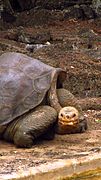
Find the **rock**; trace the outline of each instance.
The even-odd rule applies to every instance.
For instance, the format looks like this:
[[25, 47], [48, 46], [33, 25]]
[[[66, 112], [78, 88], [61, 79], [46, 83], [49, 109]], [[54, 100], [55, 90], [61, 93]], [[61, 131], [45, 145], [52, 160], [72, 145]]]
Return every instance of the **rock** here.
[[[66, 11], [66, 13], [64, 15], [65, 18], [69, 18], [84, 19], [92, 19], [99, 15], [100, 18], [101, 12], [101, 1], [99, 0], [95, 1], [95, 0], [73, 0], [50, 0], [45, 1], [39, 0], [28, 0], [30, 1], [24, 0], [14, 0], [16, 1], [5, 0], [4, 3], [3, 21], [8, 22], [13, 22], [17, 19], [16, 18], [13, 13], [25, 11], [26, 10], [33, 11], [33, 23], [35, 23], [37, 25], [42, 22], [44, 25], [47, 21], [62, 20], [63, 20], [62, 13], [62, 11]], [[23, 25], [23, 21], [22, 18], [19, 22], [21, 21], [22, 22], [18, 25]], [[31, 12], [26, 12], [26, 17], [29, 13]], [[1, 6], [3, 4], [2, 2]], [[43, 13], [41, 12], [42, 10], [43, 12]], [[38, 18], [38, 22], [37, 20]], [[56, 12], [57, 11], [59, 12]], [[26, 25], [26, 22], [25, 23]]]
[[92, 6], [98, 16], [101, 17], [101, 0], [92, 0]]
[[15, 22], [16, 18], [17, 17], [5, 10], [1, 13], [1, 17], [3, 20], [3, 22], [11, 23]]
[[84, 17], [87, 19], [92, 19], [96, 17], [96, 15], [94, 11], [90, 6], [83, 4], [84, 5], [80, 5], [80, 7], [82, 10], [84, 14]]
[[40, 49], [48, 46], [49, 45], [51, 44], [27, 44], [25, 48], [26, 48], [26, 50], [30, 51], [28, 52], [33, 52], [38, 49]]
[[65, 11], [64, 16], [65, 19], [72, 18], [80, 19], [84, 19], [84, 14], [82, 9], [78, 6], [71, 6], [73, 7], [69, 7], [68, 10]]
[[16, 34], [13, 33], [14, 36], [12, 36], [10, 37], [10, 35], [9, 35], [9, 39], [14, 38], [11, 40], [16, 40], [16, 41], [28, 44], [41, 44], [42, 43], [43, 44], [47, 42], [48, 40], [49, 42], [51, 38], [50, 33], [51, 32], [47, 31], [40, 33], [42, 32], [38, 33], [39, 32], [35, 33], [37, 32], [33, 33], [29, 33], [25, 32], [24, 27], [20, 26], [16, 29], [18, 30], [14, 33]]
[[[17, 0], [18, 4], [22, 11], [25, 10], [31, 9], [32, 8], [35, 1], [35, 0], [32, 2], [32, 0]], [[15, 3], [15, 2], [14, 1], [14, 3]], [[16, 7], [15, 6], [15, 8], [16, 8]]]
[[38, 7], [53, 10], [51, 9], [56, 9], [61, 10], [67, 8], [71, 6], [83, 4], [91, 4], [92, 1], [90, 0], [74, 0], [76, 1], [72, 0], [50, 0], [52, 1], [48, 0], [46, 1], [38, 0], [37, 0], [35, 6]]

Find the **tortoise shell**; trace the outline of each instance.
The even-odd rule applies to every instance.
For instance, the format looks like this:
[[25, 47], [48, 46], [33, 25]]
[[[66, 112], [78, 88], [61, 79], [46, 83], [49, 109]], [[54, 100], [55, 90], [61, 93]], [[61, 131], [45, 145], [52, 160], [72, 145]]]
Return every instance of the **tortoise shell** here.
[[58, 75], [58, 81], [62, 81], [65, 79], [65, 75], [64, 71], [60, 68], [55, 68], [45, 64], [39, 60], [33, 58], [23, 54], [19, 53], [11, 52], [7, 52], [9, 53], [5, 53], [0, 56], [0, 125], [4, 125], [7, 124], [13, 120], [17, 117], [18, 117], [32, 109], [39, 105], [43, 100], [46, 94], [50, 87], [53, 80], [52, 74], [54, 70]]

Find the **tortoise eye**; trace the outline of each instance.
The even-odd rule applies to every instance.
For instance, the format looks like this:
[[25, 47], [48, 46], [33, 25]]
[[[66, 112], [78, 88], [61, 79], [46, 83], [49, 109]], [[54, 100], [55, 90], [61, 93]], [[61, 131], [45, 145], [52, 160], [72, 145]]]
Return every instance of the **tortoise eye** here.
[[74, 113], [72, 117], [75, 117], [77, 115], [75, 114]]
[[61, 117], [63, 117], [63, 114], [61, 114]]

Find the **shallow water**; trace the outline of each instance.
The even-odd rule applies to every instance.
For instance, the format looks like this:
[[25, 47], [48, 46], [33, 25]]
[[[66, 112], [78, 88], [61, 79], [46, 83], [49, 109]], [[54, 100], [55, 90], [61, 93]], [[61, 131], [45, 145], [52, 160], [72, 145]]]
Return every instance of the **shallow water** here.
[[72, 177], [61, 179], [64, 180], [101, 180], [101, 169], [98, 169], [93, 171], [89, 171], [79, 174], [80, 175], [76, 175]]

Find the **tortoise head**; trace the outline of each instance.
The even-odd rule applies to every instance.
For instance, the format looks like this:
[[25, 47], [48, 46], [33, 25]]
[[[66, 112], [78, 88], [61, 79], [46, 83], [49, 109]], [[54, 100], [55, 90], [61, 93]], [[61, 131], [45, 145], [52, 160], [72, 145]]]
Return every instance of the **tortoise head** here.
[[62, 126], [76, 126], [79, 122], [79, 113], [77, 109], [73, 107], [69, 106], [62, 108], [59, 113], [58, 118], [58, 123]]

